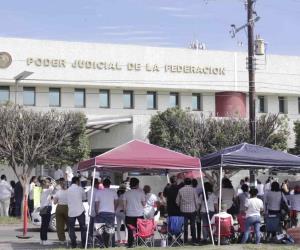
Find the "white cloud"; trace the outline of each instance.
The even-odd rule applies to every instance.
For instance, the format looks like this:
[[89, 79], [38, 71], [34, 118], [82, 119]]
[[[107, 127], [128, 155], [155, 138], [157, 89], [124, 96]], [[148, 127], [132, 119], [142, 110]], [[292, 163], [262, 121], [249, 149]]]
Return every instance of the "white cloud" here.
[[166, 6], [163, 6], [159, 7], [159, 10], [171, 12], [181, 12], [186, 10], [183, 8], [176, 7]]
[[134, 37], [135, 36], [131, 37], [121, 38], [121, 40], [126, 41], [163, 41], [168, 39], [166, 37], [158, 36], [138, 36]]
[[97, 27], [97, 29], [102, 30], [109, 30], [107, 31], [114, 30], [119, 30], [133, 28], [133, 26], [127, 25], [121, 26], [117, 26], [111, 25], [113, 26], [101, 26]]
[[173, 17], [184, 18], [199, 18], [200, 16], [199, 15], [191, 14], [171, 14], [169, 15]]
[[131, 31], [118, 31], [106, 32], [102, 33], [102, 35], [109, 36], [122, 36], [139, 35], [148, 35], [155, 34], [159, 34], [163, 33], [159, 31], [155, 31], [139, 30], [133, 30]]

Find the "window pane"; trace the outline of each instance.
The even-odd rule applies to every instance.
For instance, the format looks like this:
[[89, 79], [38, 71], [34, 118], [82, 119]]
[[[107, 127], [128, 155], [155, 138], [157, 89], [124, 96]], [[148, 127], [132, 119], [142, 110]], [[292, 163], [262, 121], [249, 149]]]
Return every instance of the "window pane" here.
[[110, 103], [109, 96], [109, 90], [100, 90], [99, 96], [100, 100], [100, 107], [103, 108], [109, 108]]
[[0, 86], [0, 104], [1, 104], [5, 103], [9, 101], [9, 93], [10, 95], [9, 87], [7, 86]]
[[75, 89], [74, 97], [75, 101], [75, 107], [85, 107], [85, 90], [83, 89]]
[[49, 106], [52, 107], [59, 107], [61, 105], [60, 102], [60, 89], [58, 88], [50, 88], [49, 91]]
[[278, 97], [279, 103], [279, 113], [285, 113], [285, 101], [284, 97]]
[[156, 99], [156, 92], [147, 92], [147, 108], [150, 109], [155, 109], [157, 108]]
[[261, 113], [265, 113], [265, 97], [264, 96], [260, 96], [258, 97], [259, 101], [259, 112]]
[[193, 94], [192, 97], [192, 110], [201, 110], [201, 98], [200, 94], [196, 93], [198, 94]]
[[35, 106], [35, 88], [33, 87], [24, 87], [23, 90], [23, 104], [26, 106]]
[[179, 106], [179, 98], [178, 93], [170, 93], [170, 104], [169, 102], [170, 107], [174, 107]]
[[126, 108], [133, 108], [133, 92], [131, 91], [123, 91], [123, 107]]

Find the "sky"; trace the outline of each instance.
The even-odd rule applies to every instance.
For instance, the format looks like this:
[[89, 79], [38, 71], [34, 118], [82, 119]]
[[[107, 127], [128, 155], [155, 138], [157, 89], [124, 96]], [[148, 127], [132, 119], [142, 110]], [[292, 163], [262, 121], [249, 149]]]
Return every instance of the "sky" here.
[[[245, 0], [53, 0], [49, 1], [41, 0], [1, 0], [0, 19], [0, 37], [13, 37], [86, 42], [130, 44], [169, 47], [179, 47], [184, 48], [188, 47], [191, 41], [197, 41], [205, 43], [207, 49], [212, 50], [247, 51], [247, 34], [245, 30], [240, 31], [235, 38], [231, 38], [230, 32], [232, 23], [239, 27], [246, 23]], [[283, 54], [300, 56], [300, 0], [256, 0], [255, 10], [260, 19], [255, 26], [255, 33], [265, 40], [267, 44], [267, 54]]]

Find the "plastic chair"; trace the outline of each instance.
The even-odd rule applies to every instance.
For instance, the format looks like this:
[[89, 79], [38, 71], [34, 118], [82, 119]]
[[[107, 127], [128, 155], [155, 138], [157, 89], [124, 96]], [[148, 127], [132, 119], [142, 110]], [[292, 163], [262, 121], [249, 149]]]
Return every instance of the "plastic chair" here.
[[227, 239], [231, 241], [233, 238], [234, 240], [234, 231], [232, 223], [230, 217], [223, 218], [219, 218], [219, 216], [216, 216], [215, 218], [215, 222], [214, 226], [216, 229], [214, 233], [214, 237], [218, 242], [219, 230], [219, 220], [220, 222], [220, 235], [221, 243], [223, 239]]
[[156, 227], [156, 225], [154, 221], [154, 219], [137, 219], [137, 227], [135, 227], [132, 225], [128, 225], [129, 228], [133, 231], [133, 235], [135, 239], [135, 243], [137, 247], [138, 246], [142, 245], [148, 247], [153, 247], [154, 245], [154, 235]]
[[169, 216], [167, 220], [167, 224], [168, 238], [172, 238], [172, 240], [170, 244], [168, 239], [167, 241], [167, 245], [171, 247], [176, 244], [176, 245], [180, 246], [184, 246], [184, 240], [181, 240], [182, 235], [183, 237], [184, 229], [184, 217], [180, 216]]

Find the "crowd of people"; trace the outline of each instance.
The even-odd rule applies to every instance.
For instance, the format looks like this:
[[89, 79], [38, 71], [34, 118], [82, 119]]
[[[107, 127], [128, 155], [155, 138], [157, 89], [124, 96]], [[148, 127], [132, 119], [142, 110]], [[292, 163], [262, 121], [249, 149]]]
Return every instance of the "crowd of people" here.
[[[290, 188], [289, 183], [286, 179], [282, 184], [270, 177], [265, 184], [258, 180], [254, 187], [250, 188], [249, 177], [242, 179], [239, 185], [235, 190], [229, 178], [222, 178], [222, 194], [221, 205], [219, 199], [219, 193], [210, 182], [204, 182], [204, 191], [196, 179], [171, 177], [164, 190], [157, 195], [151, 192], [151, 186], [145, 185], [142, 189], [138, 178], [128, 178], [116, 189], [111, 187], [111, 181], [108, 177], [103, 180], [96, 178], [93, 186], [86, 192], [83, 187], [87, 185], [87, 179], [77, 175], [70, 178], [57, 167], [54, 176], [56, 183], [50, 178], [31, 177], [29, 188], [28, 204], [30, 216], [36, 206], [36, 199], [39, 199], [41, 222], [40, 239], [42, 245], [50, 245], [47, 236], [53, 205], [56, 205], [56, 224], [58, 240], [61, 244], [66, 244], [66, 234], [65, 230], [67, 227], [72, 248], [77, 247], [75, 224], [77, 219], [80, 228], [81, 236], [81, 246], [84, 247], [87, 236], [87, 223], [85, 201], [87, 201], [90, 208], [89, 215], [89, 235], [88, 242], [92, 241], [95, 234], [95, 224], [103, 223], [114, 228], [116, 223], [116, 235], [112, 239], [112, 246], [126, 244], [129, 248], [134, 246], [134, 238], [132, 226], [136, 227], [138, 218], [154, 219], [158, 222], [159, 217], [174, 216], [184, 216], [184, 226], [183, 241], [188, 244], [190, 231], [191, 240], [190, 244], [195, 245], [212, 242], [210, 228], [214, 229], [212, 233], [216, 237], [221, 218], [228, 221], [233, 232], [234, 221], [238, 222], [240, 229], [240, 243], [248, 242], [250, 234], [254, 232], [255, 236], [255, 243], [260, 243], [262, 223], [268, 224], [268, 216], [279, 218], [278, 229], [270, 233], [270, 238], [288, 227], [300, 227], [300, 185]], [[20, 216], [21, 201], [16, 202], [16, 198], [19, 194], [16, 188], [17, 184], [11, 185], [6, 181], [6, 175], [1, 175], [0, 194], [1, 216], [15, 215]], [[39, 195], [34, 194], [38, 187]], [[219, 214], [219, 204], [222, 209]]]

